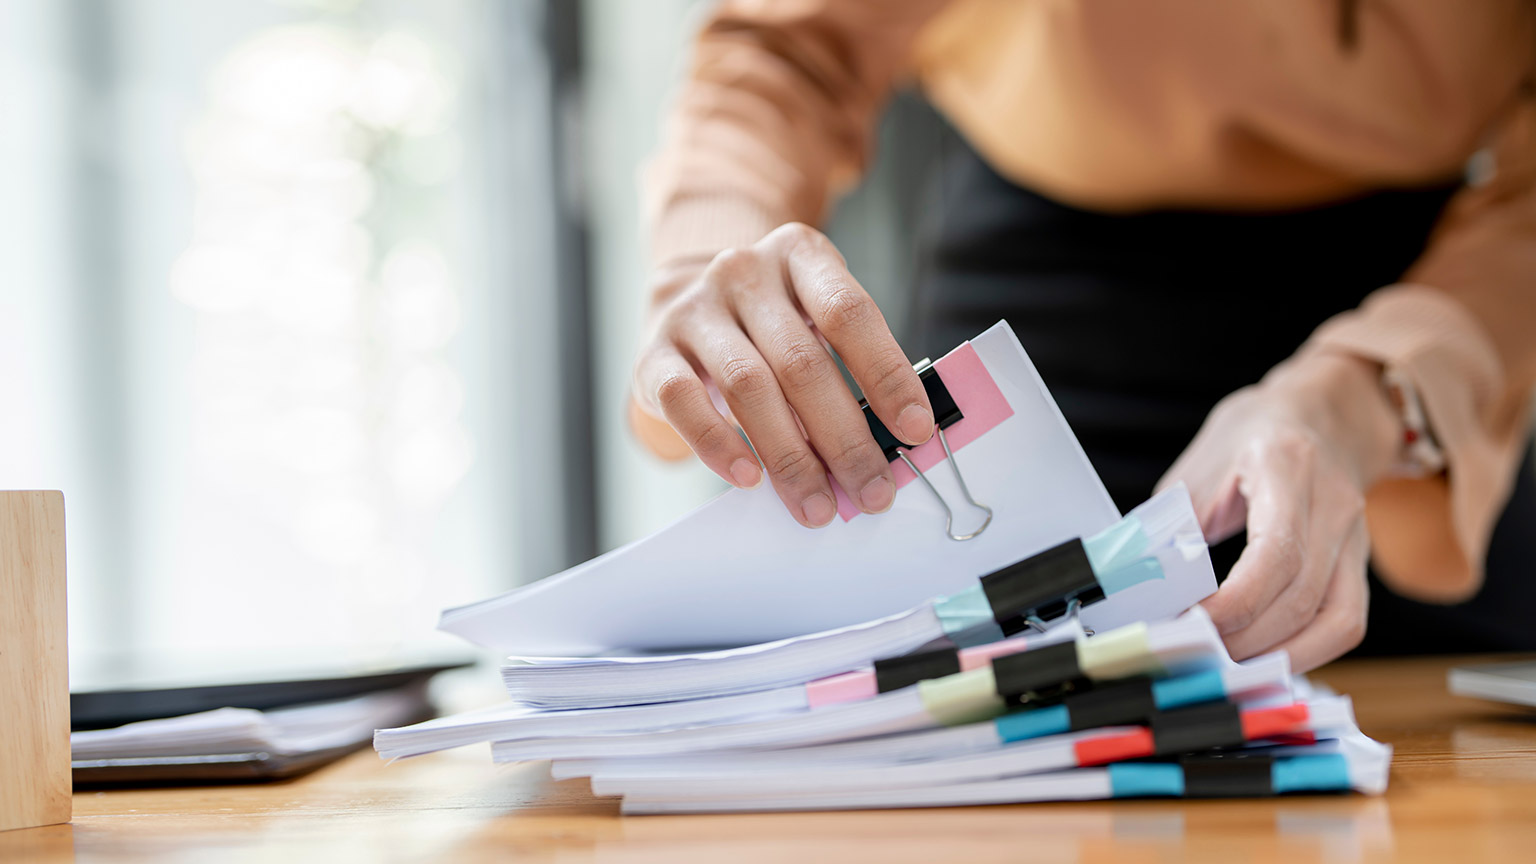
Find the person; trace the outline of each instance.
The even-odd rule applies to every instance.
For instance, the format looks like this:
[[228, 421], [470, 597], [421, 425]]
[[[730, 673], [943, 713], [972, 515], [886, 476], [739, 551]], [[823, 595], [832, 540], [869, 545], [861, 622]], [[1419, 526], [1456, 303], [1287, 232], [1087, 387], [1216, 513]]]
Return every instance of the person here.
[[696, 40], [692, 64], [647, 179], [652, 252], [647, 331], [634, 370], [631, 422], [640, 439], [661, 456], [694, 455], [736, 487], [770, 482], [794, 518], [812, 529], [834, 519], [829, 475], [869, 514], [892, 506], [892, 477], [828, 348], [836, 352], [880, 419], [910, 445], [933, 434], [932, 410], [899, 342], [831, 242], [814, 227], [865, 166], [880, 108], [897, 85], [914, 80], [967, 142], [946, 170], [915, 296], [916, 343], [935, 357], [1001, 318], [1013, 326], [1122, 510], [1176, 479], [1186, 482], [1205, 530], [1227, 575], [1206, 605], [1237, 659], [1282, 648], [1305, 670], [1359, 645], [1382, 651], [1536, 648], [1536, 493], [1523, 460], [1536, 362], [1536, 10], [1527, 0], [1410, 0], [1205, 3], [1198, 0], [743, 0], [717, 5]]

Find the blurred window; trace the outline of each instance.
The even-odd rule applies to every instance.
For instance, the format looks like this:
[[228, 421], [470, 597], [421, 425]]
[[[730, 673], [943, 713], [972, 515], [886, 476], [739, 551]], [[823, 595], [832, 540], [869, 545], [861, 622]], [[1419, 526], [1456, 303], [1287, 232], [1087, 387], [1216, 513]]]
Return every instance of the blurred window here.
[[74, 0], [56, 4], [4, 4], [5, 210], [0, 317], [0, 488], [64, 488], [69, 512], [71, 645], [77, 659], [125, 650], [146, 653], [310, 647], [369, 650], [429, 636], [439, 610], [548, 573], [591, 553], [591, 487], [567, 482], [572, 463], [590, 472], [591, 449], [561, 425], [566, 392], [586, 393], [585, 366], [553, 363], [572, 330], [569, 256], [562, 258], [562, 161], [554, 129], [561, 83], [558, 2], [324, 0], [226, 4], [141, 0]]

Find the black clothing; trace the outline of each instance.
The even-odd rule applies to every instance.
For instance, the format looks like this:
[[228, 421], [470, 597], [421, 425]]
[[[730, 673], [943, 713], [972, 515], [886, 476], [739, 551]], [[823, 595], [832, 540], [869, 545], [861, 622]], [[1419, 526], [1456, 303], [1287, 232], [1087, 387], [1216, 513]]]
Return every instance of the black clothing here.
[[[1255, 381], [1295, 351], [1325, 319], [1358, 305], [1371, 291], [1396, 282], [1420, 254], [1454, 187], [1386, 191], [1328, 206], [1282, 213], [1162, 211], [1125, 215], [1096, 213], [1061, 204], [1007, 181], [969, 151], [960, 153], [944, 175], [932, 245], [926, 252], [911, 316], [919, 349], [934, 357], [1003, 318], [1012, 325], [1115, 501], [1123, 511], [1145, 500], [1220, 398]], [[1471, 602], [1453, 607], [1428, 606], [1392, 596], [1373, 578], [1370, 624], [1362, 651], [1536, 650], [1536, 484], [1528, 464], [1492, 542], [1486, 587]], [[1212, 550], [1219, 577], [1224, 576], [1243, 545], [1241, 536]], [[1421, 636], [1431, 628], [1440, 634], [1430, 641]]]

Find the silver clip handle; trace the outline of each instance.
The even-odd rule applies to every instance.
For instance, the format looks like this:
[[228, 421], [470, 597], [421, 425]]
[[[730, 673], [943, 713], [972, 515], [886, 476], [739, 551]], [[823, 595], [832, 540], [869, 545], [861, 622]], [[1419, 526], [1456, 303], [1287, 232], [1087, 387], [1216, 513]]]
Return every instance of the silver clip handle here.
[[946, 533], [952, 540], [961, 541], [972, 539], [981, 534], [989, 525], [993, 517], [993, 509], [976, 501], [969, 489], [946, 438], [942, 427], [935, 426], [936, 433], [964, 496], [970, 505], [985, 512], [986, 518], [974, 531], [959, 536], [953, 532], [954, 512], [942, 495], [928, 478], [917, 467], [906, 454], [905, 449], [897, 449], [896, 453], [913, 472], [929, 489], [939, 501], [946, 513]]

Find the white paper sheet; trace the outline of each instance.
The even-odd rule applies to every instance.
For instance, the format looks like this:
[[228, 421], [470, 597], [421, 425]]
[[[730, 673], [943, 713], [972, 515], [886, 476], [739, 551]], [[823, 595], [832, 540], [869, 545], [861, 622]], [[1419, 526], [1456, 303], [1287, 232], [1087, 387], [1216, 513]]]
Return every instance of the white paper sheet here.
[[77, 761], [88, 760], [193, 756], [253, 752], [295, 755], [367, 742], [376, 728], [395, 725], [421, 715], [427, 706], [424, 686], [415, 685], [338, 700], [264, 711], [244, 708], [225, 708], [175, 717], [136, 722], [114, 728], [71, 733], [72, 758]]
[[[441, 629], [509, 653], [581, 655], [621, 649], [656, 650], [744, 645], [840, 627], [900, 612], [935, 596], [963, 589], [978, 577], [1071, 537], [1092, 534], [1120, 516], [1011, 329], [1001, 322], [970, 342], [1015, 413], [955, 454], [975, 499], [994, 508], [994, 521], [980, 537], [959, 543], [946, 537], [943, 509], [925, 486], [914, 481], [899, 490], [892, 511], [878, 516], [861, 515], [814, 531], [795, 523], [771, 489], [731, 490], [658, 533], [538, 583], [483, 602], [444, 612]], [[1154, 586], [1144, 583], [1083, 611], [1085, 625], [1102, 630], [1145, 618], [1144, 593], [1158, 593]], [[1181, 582], [1176, 608], [1188, 607], [1216, 589], [1213, 578]], [[947, 463], [926, 474], [950, 502], [964, 502]], [[966, 530], [975, 514], [962, 504], [957, 505], [957, 530]]]

